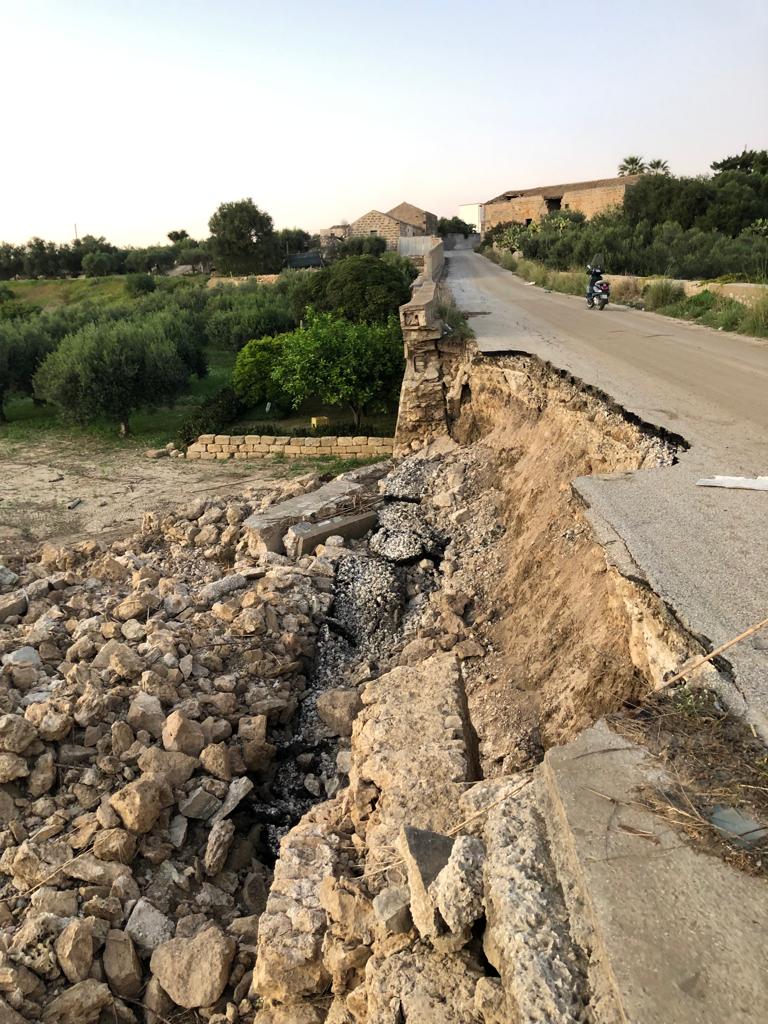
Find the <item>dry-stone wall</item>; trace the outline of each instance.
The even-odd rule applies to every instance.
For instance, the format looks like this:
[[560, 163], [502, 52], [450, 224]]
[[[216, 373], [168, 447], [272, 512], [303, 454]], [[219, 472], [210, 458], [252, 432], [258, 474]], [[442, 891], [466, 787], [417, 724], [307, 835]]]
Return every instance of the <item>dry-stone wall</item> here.
[[328, 456], [351, 458], [389, 457], [393, 452], [394, 438], [367, 436], [292, 437], [268, 435], [226, 435], [202, 434], [187, 450], [187, 458], [209, 460], [252, 459], [278, 455], [290, 458]]

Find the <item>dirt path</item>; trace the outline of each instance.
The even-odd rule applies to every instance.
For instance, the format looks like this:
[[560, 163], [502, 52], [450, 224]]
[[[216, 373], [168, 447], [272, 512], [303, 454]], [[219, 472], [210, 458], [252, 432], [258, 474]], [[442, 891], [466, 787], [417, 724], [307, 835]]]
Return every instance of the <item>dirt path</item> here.
[[241, 490], [246, 484], [266, 484], [286, 476], [287, 469], [272, 463], [244, 462], [210, 463], [171, 459], [148, 460], [141, 452], [100, 445], [98, 441], [59, 441], [55, 443], [27, 444], [0, 442], [0, 560], [27, 552], [41, 541], [70, 541], [78, 537], [116, 534], [137, 527], [145, 511], [169, 508], [206, 493], [223, 494]]

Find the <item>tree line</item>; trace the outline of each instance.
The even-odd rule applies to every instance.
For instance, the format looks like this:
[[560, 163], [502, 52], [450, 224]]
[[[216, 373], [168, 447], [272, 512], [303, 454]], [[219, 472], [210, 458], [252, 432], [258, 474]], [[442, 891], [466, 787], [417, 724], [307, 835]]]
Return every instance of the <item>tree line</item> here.
[[86, 235], [63, 245], [36, 237], [21, 245], [5, 242], [0, 243], [0, 280], [19, 278], [49, 278], [79, 276], [101, 276], [130, 273], [161, 273], [180, 265], [189, 265], [196, 271], [207, 272], [214, 268], [224, 274], [256, 274], [280, 272], [290, 255], [306, 252], [317, 245], [317, 238], [301, 228], [275, 229], [271, 216], [258, 208], [251, 198], [234, 202], [222, 203], [209, 220], [209, 238], [195, 240], [184, 228], [167, 232], [168, 244], [134, 248], [118, 247], [102, 236]]

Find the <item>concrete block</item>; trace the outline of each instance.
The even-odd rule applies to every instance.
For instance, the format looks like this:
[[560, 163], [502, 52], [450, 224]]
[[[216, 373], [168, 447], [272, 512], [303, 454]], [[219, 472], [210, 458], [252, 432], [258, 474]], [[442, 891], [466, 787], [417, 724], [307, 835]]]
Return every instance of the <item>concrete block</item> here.
[[200, 450], [194, 451], [190, 451], [188, 448], [186, 458], [192, 460], [201, 459], [204, 453]]
[[226, 461], [230, 459], [230, 452], [219, 452], [215, 454], [218, 461]]
[[345, 539], [355, 539], [363, 536], [377, 524], [378, 512], [372, 511], [356, 515], [332, 517], [315, 523], [303, 522], [290, 527], [285, 536], [285, 549], [290, 556], [296, 558], [313, 551], [316, 546], [324, 542], [328, 537], [336, 535], [341, 536]]
[[274, 435], [262, 435], [261, 440], [262, 444], [269, 445], [273, 443], [275, 439]]
[[221, 445], [225, 445], [229, 444], [230, 440], [229, 435], [215, 435], [214, 439], [214, 443]]
[[260, 435], [245, 435], [245, 441], [246, 445], [252, 446], [260, 443], [261, 439]]
[[340, 445], [350, 445], [354, 443], [354, 438], [350, 436], [339, 436], [338, 441]]
[[289, 437], [282, 437], [276, 436], [272, 442], [274, 446], [282, 447], [287, 445], [289, 441]]
[[299, 447], [303, 447], [304, 442], [304, 438], [292, 437], [288, 441], [289, 447], [294, 448]]
[[239, 446], [245, 443], [245, 437], [241, 435], [231, 435], [229, 442], [232, 445]]
[[207, 460], [209, 461], [217, 459], [216, 453], [210, 452], [200, 453], [200, 458], [203, 460]]
[[197, 443], [202, 445], [206, 445], [214, 442], [215, 436], [212, 434], [202, 434], [197, 438]]
[[320, 445], [324, 447], [335, 446], [337, 441], [337, 436], [324, 436], [319, 439]]
[[[247, 518], [243, 524], [248, 538], [249, 549], [253, 555], [259, 555], [268, 551], [283, 553], [283, 538], [289, 527], [296, 523], [309, 521], [313, 519], [328, 518], [341, 501], [360, 490], [362, 485], [353, 481], [337, 478], [311, 492], [288, 499], [273, 506], [263, 512], [257, 513]], [[302, 454], [301, 449], [292, 449], [296, 456]], [[285, 449], [290, 455], [291, 449]]]

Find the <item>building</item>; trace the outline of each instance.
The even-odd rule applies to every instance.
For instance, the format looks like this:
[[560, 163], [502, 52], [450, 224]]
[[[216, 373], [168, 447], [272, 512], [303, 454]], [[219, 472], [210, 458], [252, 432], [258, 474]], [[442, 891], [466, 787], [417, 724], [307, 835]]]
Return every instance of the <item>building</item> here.
[[388, 211], [388, 215], [404, 223], [409, 224], [416, 229], [416, 234], [431, 235], [437, 235], [438, 219], [436, 215], [404, 201], [394, 208]]
[[587, 218], [623, 204], [626, 192], [641, 176], [636, 174], [590, 181], [507, 191], [484, 204], [482, 230], [486, 231], [498, 224], [508, 222], [529, 223], [541, 220], [546, 214], [559, 210], [570, 210], [583, 213]]
[[483, 212], [484, 208], [482, 204], [475, 203], [460, 205], [458, 211], [459, 218], [466, 223], [472, 226], [475, 232], [481, 233], [483, 229]]
[[376, 235], [385, 238], [388, 250], [397, 250], [400, 237], [409, 237], [423, 233], [413, 226], [390, 215], [376, 210], [372, 210], [352, 222], [349, 226], [349, 237]]

